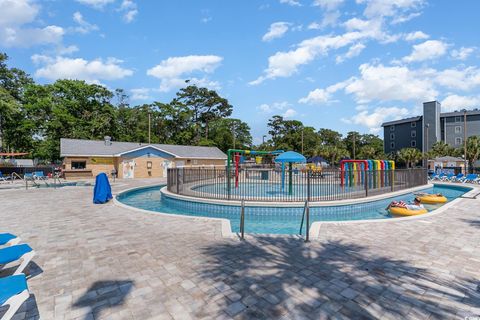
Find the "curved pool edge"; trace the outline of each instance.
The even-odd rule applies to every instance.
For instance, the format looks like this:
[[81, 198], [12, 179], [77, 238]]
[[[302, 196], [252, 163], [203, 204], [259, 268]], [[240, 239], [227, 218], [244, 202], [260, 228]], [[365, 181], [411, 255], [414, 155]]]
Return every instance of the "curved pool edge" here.
[[458, 187], [469, 188], [471, 189], [460, 197], [457, 198], [441, 206], [441, 207], [424, 214], [413, 216], [404, 217], [400, 217], [393, 219], [365, 219], [361, 220], [339, 221], [317, 221], [313, 222], [310, 228], [310, 239], [319, 239], [322, 225], [337, 225], [354, 224], [369, 223], [402, 222], [406, 222], [416, 220], [430, 219], [430, 218], [440, 214], [449, 209], [465, 198], [477, 196], [480, 191], [480, 187], [470, 184], [465, 186], [448, 183], [434, 183], [433, 185], [458, 186]]
[[[416, 187], [387, 193], [368, 197], [350, 199], [329, 201], [310, 201], [309, 203], [310, 207], [319, 207], [340, 206], [365, 203], [374, 201], [383, 200], [389, 198], [423, 190], [433, 187], [434, 183], [426, 183], [428, 184]], [[169, 191], [164, 187], [159, 191], [165, 196], [179, 200], [204, 203], [209, 204], [235, 206], [241, 206], [241, 200], [226, 200], [203, 198], [176, 194]], [[263, 201], [245, 201], [245, 207], [269, 207], [273, 204], [277, 207], [304, 207], [305, 203], [304, 201], [299, 202]]]
[[141, 209], [136, 207], [130, 206], [124, 203], [117, 199], [117, 197], [124, 193], [146, 188], [154, 187], [158, 186], [159, 187], [165, 184], [159, 184], [157, 185], [141, 186], [125, 189], [115, 193], [113, 196], [113, 203], [118, 206], [127, 209], [138, 212], [154, 215], [164, 215], [195, 220], [212, 221], [221, 222], [221, 234], [223, 238], [234, 238], [239, 237], [237, 233], [232, 232], [231, 224], [229, 219], [222, 218], [202, 217], [185, 215], [181, 215], [170, 213]]
[[[319, 239], [322, 225], [338, 225], [351, 224], [374, 223], [391, 223], [425, 219], [435, 216], [444, 212], [466, 197], [472, 197], [477, 196], [480, 191], [480, 187], [473, 185], [459, 185], [448, 183], [429, 183], [423, 186], [407, 189], [384, 195], [375, 196], [361, 199], [362, 201], [355, 202], [356, 199], [340, 200], [335, 203], [344, 201], [343, 205], [380, 200], [417, 191], [437, 185], [456, 186], [462, 188], [471, 189], [462, 196], [451, 201], [439, 208], [422, 215], [406, 217], [400, 217], [393, 219], [368, 219], [344, 221], [313, 221], [309, 231], [310, 239]], [[157, 214], [189, 219], [197, 219], [205, 221], [215, 221], [221, 223], [221, 234], [223, 238], [239, 238], [239, 234], [232, 231], [230, 220], [225, 218], [202, 217], [176, 214], [142, 209], [124, 204], [117, 197], [125, 193], [141, 189], [148, 188], [165, 186], [165, 184], [156, 184], [147, 186], [139, 186], [122, 190], [117, 192], [113, 196], [113, 203], [118, 206], [135, 211], [150, 214]], [[298, 235], [286, 234], [275, 234], [271, 237], [290, 237], [298, 238]], [[241, 201], [224, 201], [223, 205], [240, 205]], [[186, 197], [188, 201], [195, 201], [200, 198]], [[246, 237], [262, 235], [260, 234], [252, 235], [246, 235]], [[175, 195], [183, 198], [184, 196]], [[329, 201], [331, 206], [333, 202]], [[257, 202], [251, 206], [257, 205]], [[167, 189], [165, 187], [160, 190]], [[285, 204], [293, 204], [288, 202]], [[212, 203], [207, 201], [205, 203]], [[266, 203], [271, 205], [272, 203]]]

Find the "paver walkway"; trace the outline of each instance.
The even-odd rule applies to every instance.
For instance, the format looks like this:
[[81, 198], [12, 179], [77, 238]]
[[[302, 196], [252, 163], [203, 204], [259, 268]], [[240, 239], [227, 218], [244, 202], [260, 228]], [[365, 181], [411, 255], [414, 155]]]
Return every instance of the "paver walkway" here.
[[[0, 191], [0, 231], [9, 231], [19, 235], [36, 250], [37, 254], [30, 269], [29, 285], [32, 295], [15, 319], [82, 319], [304, 319], [341, 318], [423, 319], [454, 318], [463, 319], [467, 316], [480, 316], [480, 200], [465, 199], [447, 212], [415, 221], [321, 226], [321, 238], [308, 244], [293, 237], [248, 237], [246, 241], [221, 238], [219, 222], [141, 213], [110, 204], [93, 206], [91, 187], [73, 187], [57, 189]], [[114, 189], [126, 188], [125, 182]]]

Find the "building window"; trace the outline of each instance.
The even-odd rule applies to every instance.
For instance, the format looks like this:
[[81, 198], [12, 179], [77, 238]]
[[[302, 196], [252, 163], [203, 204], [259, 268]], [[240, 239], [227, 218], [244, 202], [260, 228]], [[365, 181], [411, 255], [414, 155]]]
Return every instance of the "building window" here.
[[456, 138], [455, 139], [455, 144], [457, 145], [461, 145], [462, 143], [462, 138], [458, 137]]
[[395, 142], [391, 142], [390, 146], [392, 150], [393, 149], [395, 148]]
[[193, 161], [193, 165], [197, 165], [198, 164], [198, 160], [194, 159]]
[[461, 122], [461, 117], [460, 116], [456, 116], [455, 118], [455, 122]]
[[416, 127], [416, 122], [411, 122], [411, 127], [414, 128]]
[[72, 161], [71, 166], [72, 169], [77, 170], [86, 169], [86, 161]]
[[411, 140], [411, 147], [416, 147], [416, 141], [415, 140]]
[[416, 137], [416, 132], [417, 131], [413, 130], [411, 132], [411, 137], [414, 138]]
[[391, 125], [393, 126], [390, 126], [390, 131], [395, 131], [395, 125]]
[[461, 133], [462, 131], [462, 127], [460, 126], [455, 126], [455, 133]]
[[393, 140], [395, 139], [395, 134], [393, 133], [390, 134], [390, 139]]

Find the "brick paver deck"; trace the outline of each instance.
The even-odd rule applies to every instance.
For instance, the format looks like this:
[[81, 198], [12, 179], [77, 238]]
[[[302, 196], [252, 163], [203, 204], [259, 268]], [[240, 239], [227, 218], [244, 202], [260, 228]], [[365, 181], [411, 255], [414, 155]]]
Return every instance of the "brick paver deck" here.
[[[141, 213], [110, 204], [93, 206], [91, 187], [55, 189], [0, 191], [0, 231], [9, 231], [19, 235], [34, 248], [37, 254], [29, 270], [30, 299], [21, 308], [15, 319], [230, 319], [303, 319], [344, 318], [420, 319], [455, 318], [463, 319], [467, 316], [480, 316], [480, 200], [464, 199], [446, 213], [409, 222], [367, 223], [343, 225], [322, 225], [320, 239], [307, 244], [294, 237], [248, 237], [246, 241], [221, 238], [220, 222]], [[122, 181], [115, 189], [127, 188]]]

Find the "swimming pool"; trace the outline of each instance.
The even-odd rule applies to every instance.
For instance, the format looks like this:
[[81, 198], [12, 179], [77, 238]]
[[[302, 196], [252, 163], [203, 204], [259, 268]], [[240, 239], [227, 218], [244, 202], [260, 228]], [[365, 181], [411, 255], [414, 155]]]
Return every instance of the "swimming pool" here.
[[[230, 220], [232, 232], [239, 232], [240, 218], [240, 208], [236, 206], [188, 201], [166, 196], [159, 191], [164, 186], [156, 186], [143, 188], [125, 192], [118, 195], [117, 200], [124, 204], [141, 209], [157, 212], [200, 217], [221, 218]], [[259, 234], [298, 234], [303, 213], [303, 207], [277, 207], [272, 204], [268, 206], [247, 206], [245, 210], [245, 232]], [[348, 221], [355, 220], [388, 219], [393, 217], [385, 209], [392, 200], [412, 201], [413, 193], [403, 195], [385, 199], [361, 203], [345, 205], [310, 207], [310, 222], [321, 221]], [[451, 185], [433, 185], [422, 190], [429, 193], [443, 193], [450, 202], [471, 190], [471, 188]], [[442, 205], [424, 205], [430, 211], [438, 208]]]

